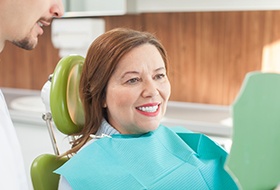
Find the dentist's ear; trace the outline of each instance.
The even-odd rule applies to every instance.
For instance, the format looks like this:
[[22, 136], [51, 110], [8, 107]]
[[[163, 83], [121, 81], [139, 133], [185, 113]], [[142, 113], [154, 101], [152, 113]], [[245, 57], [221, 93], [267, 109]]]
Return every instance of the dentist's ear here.
[[103, 105], [103, 108], [107, 108], [107, 104], [105, 102]]

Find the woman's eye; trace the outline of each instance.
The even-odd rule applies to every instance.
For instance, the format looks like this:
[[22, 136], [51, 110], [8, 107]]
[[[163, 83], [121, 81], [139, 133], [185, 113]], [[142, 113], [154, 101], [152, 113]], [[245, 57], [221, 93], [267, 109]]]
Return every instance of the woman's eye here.
[[129, 84], [133, 84], [139, 81], [141, 79], [137, 78], [134, 78], [130, 79], [126, 82]]
[[155, 79], [161, 79], [165, 77], [167, 75], [163, 74], [157, 74], [155, 77]]

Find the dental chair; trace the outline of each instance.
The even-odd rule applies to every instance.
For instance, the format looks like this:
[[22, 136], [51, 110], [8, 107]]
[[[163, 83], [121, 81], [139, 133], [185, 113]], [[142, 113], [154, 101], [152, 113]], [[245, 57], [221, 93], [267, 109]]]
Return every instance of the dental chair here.
[[257, 190], [280, 189], [279, 185], [280, 181], [280, 99], [280, 74], [272, 73], [251, 72], [247, 74], [240, 91], [232, 107], [233, 127], [232, 145], [229, 156], [227, 158], [225, 168], [233, 178], [241, 189], [248, 190]]
[[66, 157], [61, 157], [58, 148], [54, 132], [54, 126], [62, 133], [66, 135], [70, 135], [79, 132], [83, 125], [84, 121], [82, 105], [79, 96], [79, 84], [81, 71], [84, 60], [83, 56], [75, 55], [70, 55], [61, 59], [58, 63], [53, 73], [50, 77], [48, 82], [44, 85], [49, 85], [49, 89], [45, 91], [46, 102], [45, 103], [47, 112], [43, 114], [43, 118], [46, 122], [54, 151], [54, 154], [43, 154], [35, 158], [31, 166], [31, 178], [34, 190], [54, 190], [58, 189], [59, 175], [52, 172], [65, 163], [69, 159]]

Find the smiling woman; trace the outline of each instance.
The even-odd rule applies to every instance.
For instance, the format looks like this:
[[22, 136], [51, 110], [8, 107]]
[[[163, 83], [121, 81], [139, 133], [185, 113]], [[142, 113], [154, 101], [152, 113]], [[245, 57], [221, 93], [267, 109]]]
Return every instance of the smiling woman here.
[[66, 154], [72, 157], [64, 165], [55, 171], [62, 176], [60, 182], [59, 189], [132, 189], [183, 189], [236, 189], [236, 185], [222, 166], [227, 155], [226, 151], [207, 137], [201, 134], [197, 134], [184, 130], [177, 133], [169, 128], [161, 125], [161, 121], [164, 116], [171, 90], [168, 78], [168, 65], [167, 54], [164, 48], [157, 38], [149, 33], [129, 29], [117, 28], [103, 34], [93, 41], [88, 51], [83, 67], [80, 83], [80, 94], [84, 109], [85, 117], [85, 123], [81, 131], [74, 135], [73, 147]]

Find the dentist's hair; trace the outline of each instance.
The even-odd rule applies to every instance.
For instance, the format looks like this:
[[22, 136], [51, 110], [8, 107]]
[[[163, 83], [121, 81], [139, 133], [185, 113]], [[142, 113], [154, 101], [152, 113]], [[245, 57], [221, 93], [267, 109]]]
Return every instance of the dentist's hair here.
[[105, 101], [107, 84], [117, 65], [123, 56], [133, 49], [144, 44], [150, 44], [156, 47], [161, 55], [167, 71], [168, 61], [166, 51], [164, 47], [154, 35], [146, 32], [142, 32], [124, 28], [117, 28], [104, 33], [95, 40], [92, 43], [88, 50], [83, 67], [80, 83], [80, 96], [83, 104], [85, 116], [85, 124], [81, 132], [75, 135], [80, 136], [73, 142], [72, 149], [67, 153], [70, 154], [76, 153], [90, 138], [90, 134], [95, 134], [101, 125], [103, 118], [107, 119], [107, 114], [104, 105]]

